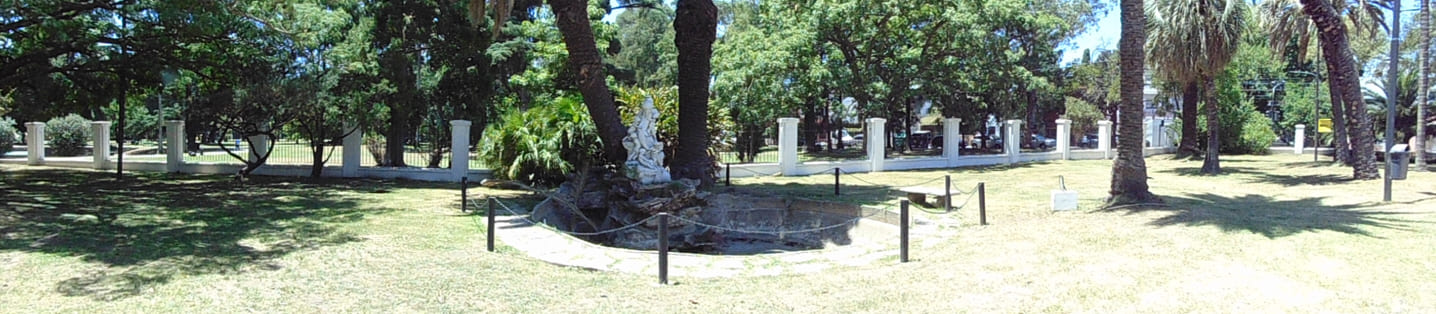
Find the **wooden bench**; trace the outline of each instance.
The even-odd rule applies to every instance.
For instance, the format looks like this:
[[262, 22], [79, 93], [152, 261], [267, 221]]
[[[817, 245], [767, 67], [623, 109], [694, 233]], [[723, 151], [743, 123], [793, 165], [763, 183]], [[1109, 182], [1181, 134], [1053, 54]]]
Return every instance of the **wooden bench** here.
[[[930, 207], [944, 207], [950, 203], [946, 196], [947, 191], [940, 187], [914, 186], [900, 188], [899, 190], [906, 193], [910, 202], [919, 204]], [[931, 204], [926, 202], [926, 196], [931, 195], [936, 197], [936, 202]], [[952, 192], [957, 195], [957, 190]]]

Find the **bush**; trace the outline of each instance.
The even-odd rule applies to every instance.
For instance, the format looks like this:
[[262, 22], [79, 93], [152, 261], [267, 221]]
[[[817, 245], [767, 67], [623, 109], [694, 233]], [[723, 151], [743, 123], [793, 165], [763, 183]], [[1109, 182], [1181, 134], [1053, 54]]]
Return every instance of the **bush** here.
[[53, 149], [53, 153], [57, 156], [79, 156], [85, 152], [86, 144], [92, 139], [90, 121], [73, 113], [67, 116], [54, 118], [47, 122], [45, 128], [45, 134], [48, 140], [48, 145]]
[[[1221, 104], [1218, 113], [1218, 124], [1221, 131], [1219, 138], [1221, 146], [1218, 151], [1222, 154], [1267, 154], [1271, 144], [1277, 139], [1271, 120], [1256, 110], [1250, 99], [1244, 98], [1239, 85], [1235, 80], [1229, 79], [1231, 75], [1224, 75], [1218, 81], [1218, 100]], [[1197, 142], [1200, 149], [1205, 150], [1207, 146], [1207, 128], [1205, 103], [1200, 109], [1197, 121], [1198, 138]], [[1179, 129], [1182, 121], [1174, 127]]]
[[0, 155], [3, 155], [9, 152], [18, 141], [18, 133], [15, 127], [15, 121], [7, 117], [2, 118], [4, 119], [0, 119]]
[[485, 131], [480, 147], [479, 156], [485, 164], [491, 166], [495, 178], [522, 181], [527, 183], [544, 185], [562, 183], [567, 173], [573, 172], [586, 165], [597, 166], [602, 164], [600, 159], [602, 146], [595, 127], [581, 99], [577, 96], [562, 96], [547, 104], [539, 104], [527, 110], [514, 109], [504, 113], [496, 123], [490, 125]]

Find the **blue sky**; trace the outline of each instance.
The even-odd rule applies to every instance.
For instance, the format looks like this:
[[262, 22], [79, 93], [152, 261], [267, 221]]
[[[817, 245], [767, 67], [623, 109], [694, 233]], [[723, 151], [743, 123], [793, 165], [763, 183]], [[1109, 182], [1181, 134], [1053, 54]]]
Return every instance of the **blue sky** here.
[[[1081, 58], [1082, 52], [1086, 49], [1091, 49], [1095, 52], [1099, 50], [1114, 50], [1120, 37], [1120, 11], [1114, 0], [1112, 4], [1112, 9], [1094, 26], [1085, 33], [1077, 37], [1068, 45], [1061, 47], [1064, 51], [1061, 64], [1067, 64]], [[1413, 25], [1413, 17], [1419, 7], [1419, 2], [1412, 0], [1402, 0], [1401, 4], [1403, 13], [1401, 22], [1404, 28], [1408, 25]], [[1387, 14], [1389, 23], [1389, 11]]]

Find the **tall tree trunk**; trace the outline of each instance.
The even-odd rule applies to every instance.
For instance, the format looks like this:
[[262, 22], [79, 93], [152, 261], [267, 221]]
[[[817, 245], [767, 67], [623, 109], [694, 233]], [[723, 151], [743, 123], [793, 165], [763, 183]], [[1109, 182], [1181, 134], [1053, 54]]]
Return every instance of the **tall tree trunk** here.
[[1346, 27], [1335, 9], [1326, 0], [1301, 0], [1304, 12], [1320, 30], [1318, 35], [1322, 40], [1322, 49], [1330, 74], [1331, 80], [1336, 81], [1333, 91], [1339, 94], [1346, 111], [1348, 136], [1350, 140], [1351, 152], [1349, 157], [1353, 168], [1353, 177], [1361, 181], [1380, 178], [1379, 167], [1375, 164], [1374, 135], [1371, 131], [1372, 121], [1365, 111], [1359, 87], [1359, 78], [1352, 55]]
[[396, 90], [393, 96], [387, 103], [389, 107], [388, 127], [386, 134], [386, 144], [385, 148], [387, 160], [384, 166], [395, 167], [406, 167], [404, 144], [412, 133], [413, 128], [411, 123], [414, 107], [418, 105], [416, 97], [417, 91], [416, 82], [418, 77], [414, 73], [414, 60], [399, 51], [389, 50], [381, 54], [380, 61], [382, 68], [388, 71], [386, 78], [392, 80]]
[[1417, 97], [1414, 105], [1417, 110], [1415, 149], [1415, 171], [1426, 171], [1425, 153], [1427, 144], [1425, 128], [1427, 97], [1430, 86], [1430, 69], [1431, 39], [1429, 25], [1431, 19], [1428, 0], [1421, 0], [1421, 8], [1417, 17], [1421, 46], [1419, 58], [1419, 85], [1417, 91]]
[[[611, 92], [606, 83], [606, 72], [602, 62], [602, 57], [597, 48], [587, 9], [589, 2], [581, 0], [548, 0], [555, 16], [555, 22], [561, 33], [569, 55], [569, 68], [579, 76], [579, 89], [591, 117], [595, 124], [604, 148], [604, 154], [610, 164], [622, 164], [627, 158], [627, 151], [622, 145], [622, 140], [626, 135], [627, 131], [620, 118]], [[680, 103], [683, 96], [680, 87]]]
[[1184, 84], [1182, 99], [1182, 110], [1181, 114], [1182, 128], [1182, 133], [1178, 156], [1183, 157], [1202, 155], [1200, 151], [1197, 147], [1197, 125], [1198, 103], [1200, 95], [1200, 89], [1197, 81], [1189, 81]]
[[313, 178], [317, 178], [321, 177], [324, 166], [326, 160], [324, 159], [325, 143], [323, 136], [315, 137], [311, 136], [310, 141], [310, 147], [312, 156], [311, 165], [311, 171], [310, 176]]
[[677, 82], [679, 86], [678, 145], [672, 167], [674, 178], [698, 179], [707, 184], [713, 180], [712, 162], [708, 154], [709, 141], [707, 119], [712, 50], [712, 46], [716, 38], [717, 9], [712, 0], [679, 0], [675, 12], [674, 28], [675, 32], [674, 42], [678, 53], [678, 68]]
[[1202, 168], [1202, 172], [1208, 174], [1217, 174], [1221, 172], [1219, 157], [1219, 150], [1221, 146], [1220, 139], [1219, 112], [1219, 104], [1217, 100], [1216, 93], [1215, 78], [1210, 75], [1202, 75], [1201, 78], [1205, 85], [1203, 92], [1205, 100], [1204, 106], [1207, 117], [1206, 121], [1208, 133], [1207, 148]]
[[1147, 182], [1147, 171], [1142, 153], [1143, 78], [1145, 54], [1143, 46], [1146, 40], [1143, 0], [1120, 0], [1122, 28], [1119, 43], [1120, 64], [1120, 95], [1118, 131], [1117, 156], [1113, 163], [1112, 180], [1107, 207], [1131, 204], [1158, 203], [1162, 200], [1150, 192]]

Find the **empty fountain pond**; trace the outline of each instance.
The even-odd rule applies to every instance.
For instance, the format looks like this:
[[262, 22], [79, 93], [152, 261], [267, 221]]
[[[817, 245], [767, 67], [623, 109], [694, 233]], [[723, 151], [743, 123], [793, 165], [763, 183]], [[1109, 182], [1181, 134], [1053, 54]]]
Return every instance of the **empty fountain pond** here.
[[[826, 201], [731, 191], [699, 193], [681, 209], [669, 211], [668, 237], [673, 275], [703, 277], [743, 275], [768, 275], [789, 272], [811, 272], [837, 265], [862, 265], [887, 257], [896, 257], [899, 243], [899, 213], [878, 208]], [[637, 273], [652, 273], [656, 268], [656, 253], [659, 243], [659, 218], [643, 211], [585, 207], [580, 216], [564, 210], [535, 210], [522, 223], [527, 224], [544, 224], [551, 228], [531, 228], [514, 219], [509, 227], [500, 226], [501, 240], [505, 229], [525, 229], [527, 244], [519, 243], [516, 247], [532, 256], [552, 263], [586, 268]]]

